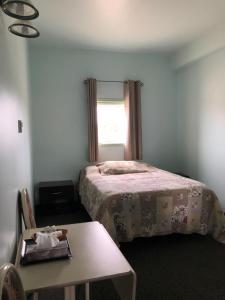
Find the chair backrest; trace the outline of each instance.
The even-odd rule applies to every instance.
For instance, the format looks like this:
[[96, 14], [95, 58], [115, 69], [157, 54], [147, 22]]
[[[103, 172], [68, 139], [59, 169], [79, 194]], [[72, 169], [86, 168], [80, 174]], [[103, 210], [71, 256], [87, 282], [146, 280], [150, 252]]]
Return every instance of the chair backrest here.
[[36, 224], [32, 209], [30, 200], [29, 195], [27, 189], [22, 189], [21, 194], [21, 204], [22, 214], [24, 222], [26, 229], [36, 228]]
[[0, 269], [0, 300], [26, 300], [25, 295], [21, 281], [18, 273], [14, 265], [13, 265], [9, 263], [5, 263]]

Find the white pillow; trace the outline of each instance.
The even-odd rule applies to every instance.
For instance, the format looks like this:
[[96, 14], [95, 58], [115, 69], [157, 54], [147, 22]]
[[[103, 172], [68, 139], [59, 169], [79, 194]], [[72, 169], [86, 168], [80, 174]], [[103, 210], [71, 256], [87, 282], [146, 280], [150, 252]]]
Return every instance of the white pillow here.
[[145, 163], [141, 163], [134, 161], [105, 161], [107, 162], [103, 162], [96, 165], [98, 167], [99, 171], [102, 175], [114, 175], [123, 174], [136, 173], [149, 172], [150, 170], [150, 165], [148, 165]]

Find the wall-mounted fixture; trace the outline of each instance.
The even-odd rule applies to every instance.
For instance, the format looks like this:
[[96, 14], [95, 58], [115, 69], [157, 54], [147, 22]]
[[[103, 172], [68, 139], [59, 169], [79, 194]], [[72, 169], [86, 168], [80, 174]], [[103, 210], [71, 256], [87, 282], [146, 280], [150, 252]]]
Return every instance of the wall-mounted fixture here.
[[8, 29], [12, 33], [18, 36], [24, 37], [27, 38], [34, 38], [39, 36], [40, 35], [38, 30], [34, 27], [30, 21], [38, 17], [39, 13], [35, 6], [32, 4], [30, 0], [0, 0], [0, 5], [2, 8], [3, 12], [9, 16], [14, 18], [20, 20], [10, 25]]
[[23, 129], [23, 124], [22, 120], [18, 120], [18, 133], [22, 133]]

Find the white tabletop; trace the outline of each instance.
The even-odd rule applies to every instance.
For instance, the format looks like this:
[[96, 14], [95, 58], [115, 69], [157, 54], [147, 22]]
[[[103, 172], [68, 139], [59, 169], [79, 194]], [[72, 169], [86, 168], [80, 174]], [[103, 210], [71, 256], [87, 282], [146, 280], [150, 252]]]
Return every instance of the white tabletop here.
[[[60, 260], [25, 266], [21, 266], [19, 263], [19, 255], [18, 255], [16, 264], [23, 283], [25, 292], [38, 290], [44, 288], [65, 286], [104, 279], [116, 277], [128, 274], [133, 271], [131, 267], [103, 226], [98, 222], [87, 222], [89, 223], [84, 223], [58, 226], [57, 228], [63, 228], [68, 230], [67, 236], [69, 241], [73, 257], [70, 259]], [[42, 229], [37, 227], [36, 229], [26, 230], [23, 235], [23, 239], [30, 238], [33, 233]], [[17, 252], [20, 253], [20, 248]]]

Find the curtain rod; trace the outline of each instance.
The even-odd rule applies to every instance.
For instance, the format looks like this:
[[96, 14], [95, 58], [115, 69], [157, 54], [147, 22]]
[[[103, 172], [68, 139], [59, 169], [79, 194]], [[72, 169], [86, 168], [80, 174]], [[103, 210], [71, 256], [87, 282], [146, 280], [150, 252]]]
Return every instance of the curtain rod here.
[[[123, 83], [127, 83], [128, 81], [127, 80], [123, 81], [109, 80], [111, 81], [107, 80], [95, 80], [98, 82], [112, 82]], [[144, 85], [140, 80], [141, 86], [143, 86]], [[84, 80], [85, 85], [87, 82], [87, 80]]]

